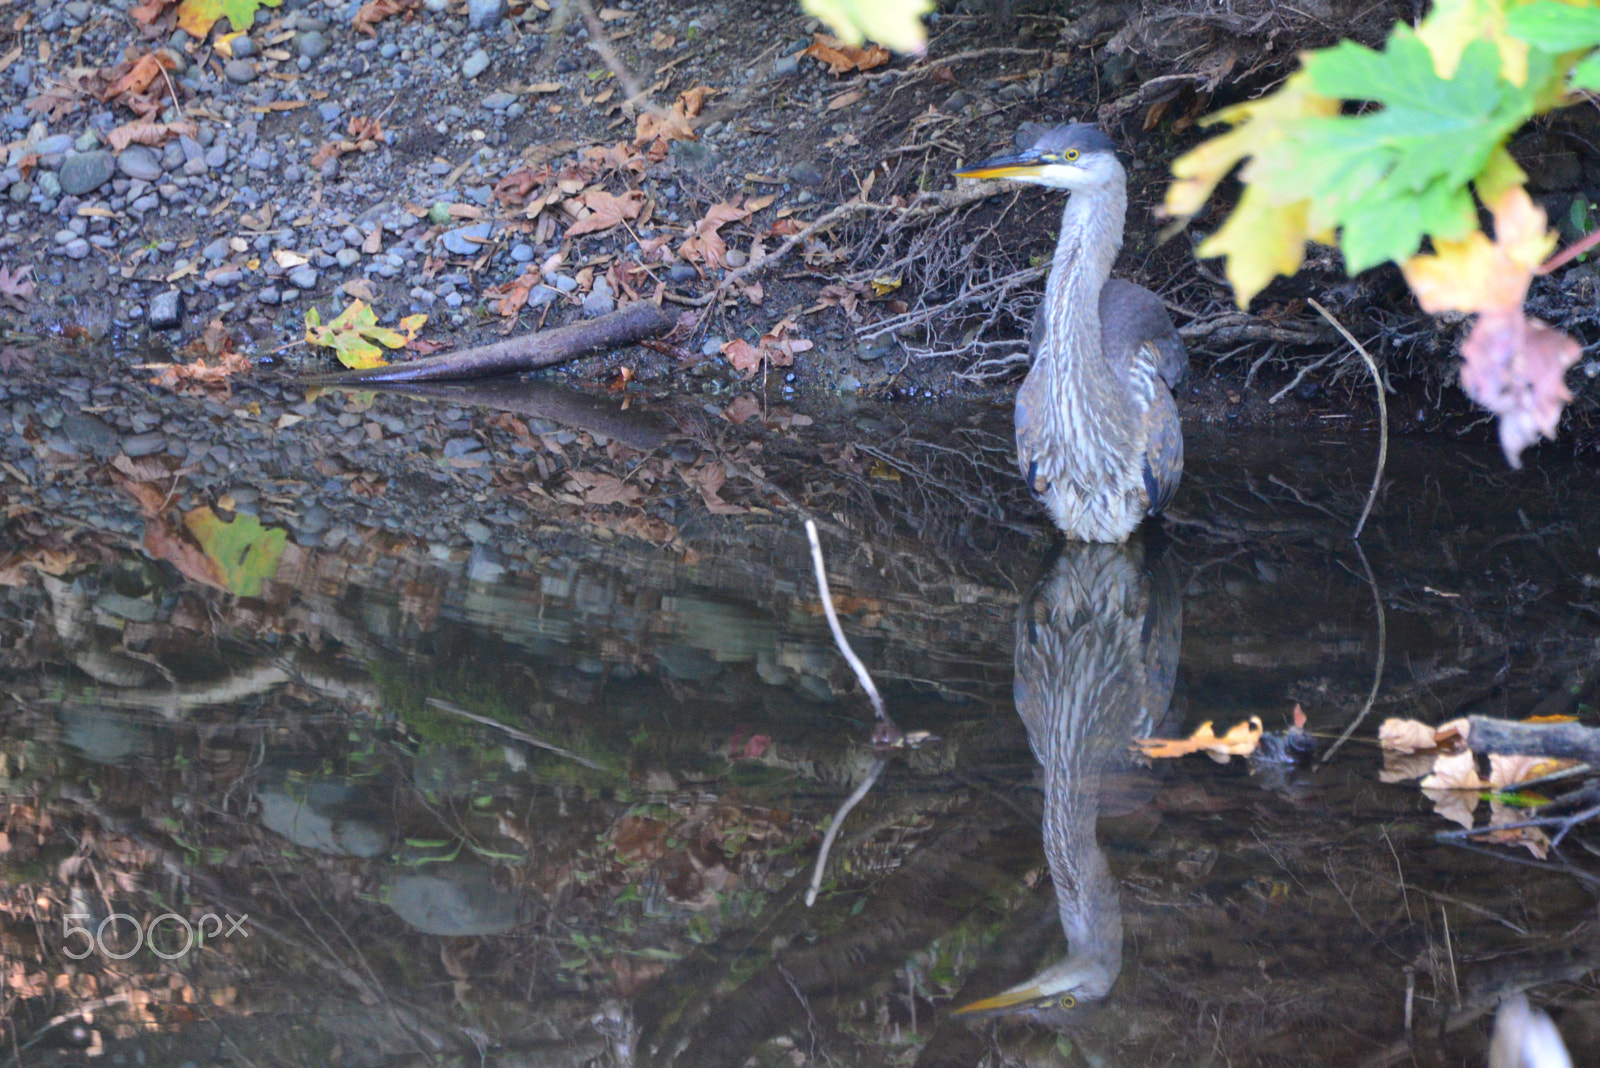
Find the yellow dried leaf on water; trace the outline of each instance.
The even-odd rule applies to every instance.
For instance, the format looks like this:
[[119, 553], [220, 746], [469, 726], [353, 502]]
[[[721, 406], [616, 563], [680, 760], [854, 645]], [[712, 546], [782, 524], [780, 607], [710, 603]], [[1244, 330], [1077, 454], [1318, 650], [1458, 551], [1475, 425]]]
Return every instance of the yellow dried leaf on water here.
[[1233, 755], [1245, 756], [1255, 752], [1264, 729], [1261, 717], [1253, 716], [1249, 720], [1238, 723], [1223, 736], [1214, 735], [1213, 721], [1206, 721], [1186, 739], [1135, 739], [1133, 743], [1145, 757], [1152, 759], [1170, 759], [1202, 751], [1224, 763]]

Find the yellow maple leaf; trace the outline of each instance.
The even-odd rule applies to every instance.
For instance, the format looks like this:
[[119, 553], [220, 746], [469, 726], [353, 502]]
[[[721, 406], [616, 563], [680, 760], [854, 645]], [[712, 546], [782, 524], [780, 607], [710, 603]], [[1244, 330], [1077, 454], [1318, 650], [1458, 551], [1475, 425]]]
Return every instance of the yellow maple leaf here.
[[1401, 266], [1403, 274], [1425, 312], [1504, 312], [1520, 308], [1533, 272], [1553, 250], [1558, 238], [1548, 230], [1545, 214], [1520, 185], [1507, 188], [1493, 204], [1495, 240], [1476, 230], [1461, 240], [1435, 239], [1435, 252], [1415, 255]]
[[1303, 263], [1306, 242], [1312, 238], [1308, 220], [1312, 202], [1305, 200], [1286, 205], [1274, 205], [1259, 185], [1246, 186], [1237, 206], [1224, 225], [1198, 247], [1195, 254], [1203, 258], [1226, 256], [1225, 272], [1234, 290], [1238, 304], [1242, 308], [1277, 275], [1293, 276]]
[[1241, 721], [1220, 738], [1214, 734], [1213, 721], [1206, 721], [1186, 739], [1176, 740], [1150, 738], [1135, 739], [1133, 743], [1145, 757], [1153, 759], [1175, 758], [1197, 752], [1205, 752], [1224, 763], [1232, 755], [1248, 755], [1256, 749], [1264, 729], [1261, 717], [1253, 716], [1247, 721]]
[[1525, 85], [1527, 78], [1528, 44], [1506, 34], [1506, 17], [1509, 5], [1502, 0], [1440, 0], [1417, 29], [1416, 35], [1429, 49], [1436, 72], [1441, 79], [1451, 79], [1466, 48], [1476, 40], [1487, 38], [1495, 45], [1501, 56], [1503, 76], [1517, 86]]
[[1333, 117], [1340, 113], [1341, 102], [1312, 92], [1310, 75], [1302, 69], [1290, 77], [1280, 89], [1270, 95], [1227, 108], [1206, 120], [1207, 124], [1221, 122], [1232, 124], [1235, 129], [1205, 141], [1174, 161], [1171, 169], [1176, 180], [1167, 190], [1164, 212], [1172, 216], [1189, 216], [1198, 211], [1215, 187], [1242, 159], [1259, 154], [1284, 139], [1289, 124], [1301, 119]]

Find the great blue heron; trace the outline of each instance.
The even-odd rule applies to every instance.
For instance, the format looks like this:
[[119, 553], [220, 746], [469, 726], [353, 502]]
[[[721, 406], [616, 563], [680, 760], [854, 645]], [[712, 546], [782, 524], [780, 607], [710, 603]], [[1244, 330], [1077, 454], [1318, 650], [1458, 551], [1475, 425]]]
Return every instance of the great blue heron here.
[[1187, 355], [1160, 299], [1145, 288], [1109, 277], [1122, 243], [1127, 201], [1126, 174], [1107, 135], [1091, 125], [1073, 124], [1051, 128], [1025, 127], [1018, 137], [1020, 152], [987, 160], [955, 173], [970, 178], [1005, 177], [1071, 192], [1032, 337], [1031, 368], [1016, 397], [1015, 426], [1019, 466], [1032, 491], [1045, 503], [1054, 522], [1071, 539], [1098, 542], [1124, 542], [1146, 514], [1157, 514], [1172, 500], [1182, 474], [1182, 433], [1172, 392], [1188, 375]]
[[1115, 799], [1110, 792], [1115, 771], [1129, 769], [1129, 739], [1162, 729], [1171, 703], [1181, 638], [1181, 601], [1175, 576], [1165, 560], [1148, 566], [1140, 545], [1069, 544], [1020, 609], [1016, 629], [1014, 698], [1043, 774], [1044, 804], [1043, 839], [1069, 954], [999, 995], [964, 1006], [958, 1014], [1025, 1013], [1056, 1023], [1080, 1000], [1104, 998], [1121, 972], [1123, 929], [1118, 887], [1096, 838], [1096, 820]]

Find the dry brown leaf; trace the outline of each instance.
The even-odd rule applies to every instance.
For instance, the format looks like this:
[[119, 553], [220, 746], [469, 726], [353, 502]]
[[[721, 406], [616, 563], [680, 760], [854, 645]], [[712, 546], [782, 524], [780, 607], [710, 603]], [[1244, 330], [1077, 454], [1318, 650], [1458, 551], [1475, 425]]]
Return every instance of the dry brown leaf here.
[[351, 25], [360, 32], [372, 37], [376, 36], [376, 24], [389, 16], [411, 12], [421, 6], [422, 0], [367, 0], [358, 10]]
[[568, 474], [567, 489], [581, 496], [585, 504], [601, 506], [617, 503], [630, 506], [638, 504], [643, 495], [638, 487], [624, 482], [615, 476], [597, 472], [573, 471]]
[[759, 348], [742, 339], [734, 339], [721, 346], [720, 350], [734, 369], [747, 377], [751, 376], [760, 368], [762, 358]]
[[678, 472], [687, 484], [698, 491], [711, 514], [723, 515], [742, 514], [748, 511], [745, 507], [726, 501], [720, 497], [720, 491], [726, 480], [726, 470], [722, 462], [712, 461], [693, 468], [679, 466]]
[[1135, 739], [1133, 743], [1145, 757], [1153, 759], [1168, 759], [1203, 751], [1224, 762], [1232, 755], [1248, 755], [1256, 749], [1264, 728], [1260, 717], [1254, 715], [1246, 722], [1240, 722], [1219, 738], [1213, 732], [1213, 721], [1206, 721], [1187, 739], [1176, 740], [1160, 739]]
[[696, 224], [694, 235], [687, 239], [678, 249], [679, 256], [692, 263], [701, 263], [714, 268], [727, 266], [727, 245], [718, 232], [723, 225], [747, 218], [750, 212], [730, 202], [719, 202], [708, 209], [705, 217]]
[[867, 44], [863, 46], [850, 46], [827, 34], [818, 32], [814, 34], [812, 45], [805, 49], [802, 55], [815, 59], [827, 66], [830, 72], [836, 76], [855, 71], [866, 71], [890, 62], [891, 54], [887, 48], [877, 44]]
[[119, 154], [131, 144], [138, 143], [150, 146], [160, 146], [175, 137], [183, 136], [196, 137], [198, 130], [197, 124], [187, 120], [169, 123], [145, 121], [141, 120], [123, 124], [111, 130], [107, 136], [108, 145]]
[[201, 358], [189, 364], [147, 364], [137, 365], [141, 369], [158, 371], [157, 375], [150, 379], [151, 383], [179, 393], [192, 393], [219, 390], [226, 394], [231, 392], [231, 375], [248, 372], [252, 366], [248, 358], [237, 353], [222, 353], [211, 365]]
[[591, 189], [577, 197], [562, 204], [563, 210], [575, 210], [579, 206], [588, 210], [566, 232], [567, 237], [603, 231], [618, 225], [624, 221], [634, 219], [639, 215], [645, 200], [645, 193], [641, 190], [631, 190], [620, 197], [599, 189]]
[[752, 417], [760, 414], [760, 404], [751, 394], [742, 394], [733, 400], [723, 412], [724, 417], [736, 425], [741, 425]]
[[858, 89], [842, 93], [830, 99], [825, 107], [829, 111], [839, 110], [854, 104], [864, 98], [865, 93]]

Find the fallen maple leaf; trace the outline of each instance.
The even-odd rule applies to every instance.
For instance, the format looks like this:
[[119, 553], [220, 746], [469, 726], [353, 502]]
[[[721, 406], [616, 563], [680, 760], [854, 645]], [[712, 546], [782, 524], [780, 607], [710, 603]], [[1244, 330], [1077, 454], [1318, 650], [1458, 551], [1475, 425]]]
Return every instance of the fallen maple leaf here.
[[726, 470], [722, 462], [712, 461], [693, 468], [679, 466], [678, 472], [685, 482], [698, 491], [711, 514], [723, 515], [744, 514], [748, 509], [720, 498], [720, 491], [726, 480]]
[[400, 319], [399, 330], [379, 326], [375, 312], [360, 299], [352, 301], [336, 319], [324, 326], [318, 311], [314, 306], [306, 312], [306, 339], [310, 344], [333, 348], [340, 362], [351, 368], [383, 367], [386, 363], [379, 345], [392, 349], [401, 349], [411, 342], [428, 317], [422, 313]]
[[630, 506], [638, 504], [643, 495], [638, 487], [625, 482], [613, 475], [582, 471], [573, 471], [568, 474], [567, 488], [581, 496], [586, 505], [606, 505], [616, 503]]
[[209, 365], [202, 357], [188, 364], [164, 363], [138, 365], [139, 369], [152, 370], [159, 372], [150, 380], [153, 385], [162, 386], [176, 393], [200, 393], [215, 390], [231, 394], [231, 376], [249, 371], [252, 366], [249, 358], [234, 352], [220, 353]]
[[256, 11], [263, 6], [277, 8], [283, 0], [182, 0], [178, 8], [178, 26], [197, 39], [203, 41], [219, 18], [226, 16], [234, 30], [245, 31], [253, 25]]
[[760, 404], [751, 394], [742, 394], [733, 400], [723, 412], [724, 417], [736, 425], [741, 425], [750, 418], [760, 414]]
[[1256, 749], [1264, 729], [1262, 721], [1257, 715], [1244, 722], [1240, 722], [1219, 738], [1213, 732], [1213, 721], [1206, 721], [1186, 739], [1176, 740], [1150, 738], [1135, 739], [1133, 743], [1145, 757], [1152, 759], [1168, 759], [1203, 751], [1220, 763], [1225, 763], [1234, 755], [1247, 756]]
[[846, 44], [831, 35], [819, 32], [814, 34], [812, 44], [802, 52], [803, 56], [810, 57], [827, 66], [831, 74], [837, 76], [854, 71], [866, 71], [887, 63], [892, 56], [888, 49], [876, 44], [869, 44], [864, 47]]
[[681, 92], [670, 110], [664, 113], [642, 111], [637, 118], [634, 147], [645, 149], [645, 155], [657, 162], [664, 158], [668, 149], [668, 142], [680, 140], [698, 140], [692, 121], [703, 109], [706, 98], [716, 91], [707, 86], [700, 85]]
[[34, 269], [32, 265], [26, 265], [14, 271], [0, 266], [0, 296], [16, 310], [23, 310], [24, 302], [32, 300], [36, 292], [35, 283], [27, 278]]
[[574, 199], [563, 202], [561, 209], [575, 215], [581, 209], [585, 210], [566, 231], [566, 237], [571, 237], [607, 230], [623, 222], [637, 218], [644, 204], [645, 194], [642, 190], [632, 190], [618, 197], [601, 189], [590, 189]]
[[711, 267], [724, 267], [727, 263], [727, 246], [718, 232], [722, 226], [748, 217], [749, 212], [729, 202], [719, 202], [708, 209], [704, 218], [695, 225], [695, 232], [678, 249], [678, 255], [689, 262], [702, 262]]
[[358, 10], [351, 24], [357, 30], [371, 37], [376, 37], [376, 23], [390, 16], [410, 12], [420, 8], [422, 0], [367, 0]]

